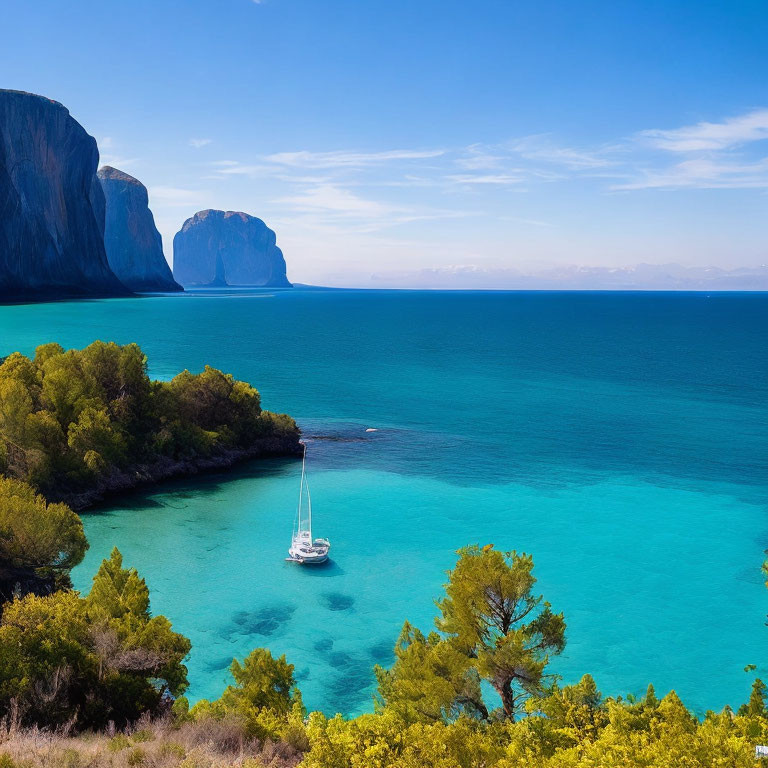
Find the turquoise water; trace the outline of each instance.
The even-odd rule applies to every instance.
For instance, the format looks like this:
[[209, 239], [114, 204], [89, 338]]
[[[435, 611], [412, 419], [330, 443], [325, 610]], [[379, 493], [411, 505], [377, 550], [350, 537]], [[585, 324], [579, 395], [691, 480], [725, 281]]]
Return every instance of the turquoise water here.
[[151, 585], [153, 610], [167, 615], [194, 643], [189, 662], [192, 698], [216, 696], [227, 682], [231, 658], [263, 645], [293, 661], [308, 707], [351, 714], [371, 709], [373, 663], [386, 663], [404, 618], [429, 629], [440, 589], [458, 547], [474, 541], [533, 553], [541, 592], [566, 616], [568, 645], [553, 666], [569, 682], [591, 671], [605, 694], [640, 693], [652, 681], [660, 692], [673, 688], [697, 711], [743, 702], [752, 680], [742, 669], [751, 662], [768, 676], [768, 595], [758, 570], [768, 543], [768, 296], [758, 294], [466, 293], [290, 291], [270, 293], [243, 291], [135, 299], [0, 307], [0, 355], [51, 340], [79, 347], [97, 338], [142, 344], [156, 378], [212, 364], [256, 384], [266, 407], [294, 414], [306, 433], [317, 533], [331, 538], [333, 563], [326, 569], [305, 570], [284, 562], [298, 489], [299, 465], [293, 460], [242, 466], [236, 472], [169, 483], [150, 493], [137, 493], [84, 517], [91, 549], [73, 579], [84, 590], [100, 561], [115, 544]]

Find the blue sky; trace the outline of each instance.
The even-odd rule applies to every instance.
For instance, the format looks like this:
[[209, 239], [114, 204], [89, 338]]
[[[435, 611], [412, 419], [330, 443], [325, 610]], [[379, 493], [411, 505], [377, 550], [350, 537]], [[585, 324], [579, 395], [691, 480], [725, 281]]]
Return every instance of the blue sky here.
[[103, 161], [133, 174], [147, 185], [169, 261], [173, 233], [197, 210], [210, 207], [243, 210], [262, 218], [276, 230], [293, 280], [341, 285], [420, 284], [426, 274], [445, 273], [458, 286], [469, 271], [503, 281], [505, 271], [534, 271], [569, 265], [625, 266], [643, 262], [736, 267], [768, 262], [768, 5], [764, 1], [634, 0], [507, 2], [436, 0], [130, 0], [35, 0], [3, 0], [2, 86], [33, 91], [61, 101], [99, 142]]

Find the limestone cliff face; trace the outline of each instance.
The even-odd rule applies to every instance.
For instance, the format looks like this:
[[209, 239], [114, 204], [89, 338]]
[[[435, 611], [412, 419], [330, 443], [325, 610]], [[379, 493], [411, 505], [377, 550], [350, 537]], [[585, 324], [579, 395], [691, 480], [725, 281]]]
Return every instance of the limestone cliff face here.
[[174, 281], [170, 268], [163, 255], [161, 235], [156, 228], [153, 215], [148, 204], [147, 188], [135, 178], [115, 168], [106, 165], [97, 172], [106, 199], [105, 248], [110, 267], [124, 285], [134, 291], [175, 291], [184, 290]]
[[276, 245], [276, 235], [262, 220], [241, 212], [206, 210], [197, 213], [186, 221], [174, 238], [174, 278], [183, 285], [238, 285], [280, 287], [292, 287], [286, 276], [286, 264], [281, 250]]
[[0, 90], [0, 300], [8, 300], [86, 295], [125, 295], [129, 293], [109, 267], [104, 245], [105, 199], [97, 176], [98, 152], [95, 140], [74, 120], [63, 105], [41, 96], [18, 91]]

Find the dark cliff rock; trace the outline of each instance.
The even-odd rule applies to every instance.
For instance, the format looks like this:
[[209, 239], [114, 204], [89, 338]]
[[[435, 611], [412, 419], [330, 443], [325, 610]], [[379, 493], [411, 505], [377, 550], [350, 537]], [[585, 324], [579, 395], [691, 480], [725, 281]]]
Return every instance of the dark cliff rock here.
[[174, 238], [174, 278], [183, 285], [235, 285], [282, 287], [292, 287], [286, 276], [286, 264], [281, 250], [276, 245], [276, 235], [262, 220], [241, 212], [206, 210], [197, 213], [186, 221]]
[[110, 267], [124, 285], [134, 291], [175, 291], [184, 290], [174, 281], [170, 268], [163, 255], [161, 235], [156, 228], [153, 215], [148, 204], [147, 188], [135, 178], [115, 168], [104, 166], [97, 173], [106, 198], [105, 248]]
[[130, 293], [109, 268], [104, 245], [105, 201], [97, 175], [98, 152], [95, 140], [71, 116], [63, 105], [41, 96], [18, 91], [0, 90], [0, 300], [11, 300], [88, 295], [126, 295]]

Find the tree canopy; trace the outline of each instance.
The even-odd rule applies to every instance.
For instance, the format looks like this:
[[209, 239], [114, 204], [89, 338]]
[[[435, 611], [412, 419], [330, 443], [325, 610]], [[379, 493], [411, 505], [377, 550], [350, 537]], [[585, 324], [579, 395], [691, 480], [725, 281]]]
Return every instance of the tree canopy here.
[[256, 648], [241, 663], [238, 659], [233, 660], [230, 670], [235, 683], [226, 688], [219, 699], [213, 702], [202, 700], [195, 705], [190, 714], [193, 719], [204, 719], [210, 717], [221, 719], [227, 716], [234, 716], [243, 722], [249, 735], [262, 739], [276, 740], [289, 738], [298, 731], [303, 732], [302, 721], [304, 710], [301, 695], [295, 684], [293, 665], [288, 663], [284, 655], [276, 659], [267, 649]]
[[426, 637], [406, 623], [395, 650], [396, 660], [391, 670], [376, 668], [381, 703], [392, 711], [399, 711], [407, 722], [415, 717], [427, 720], [451, 720], [462, 714], [488, 719], [490, 707], [483, 701], [480, 683], [482, 679], [494, 688], [501, 701], [501, 716], [512, 721], [528, 697], [542, 696], [554, 679], [545, 672], [551, 655], [559, 654], [565, 646], [565, 623], [562, 614], [555, 614], [542, 597], [534, 594], [533, 560], [530, 556], [513, 552], [502, 553], [489, 545], [482, 548], [474, 544], [459, 551], [459, 559], [445, 586], [446, 596], [437, 602], [441, 615], [435, 620], [439, 632]]
[[69, 570], [81, 562], [88, 546], [80, 517], [64, 504], [48, 504], [45, 498], [24, 482], [0, 476], [0, 602], [11, 599], [14, 593], [36, 592], [42, 594], [60, 588], [69, 586]]
[[298, 447], [298, 428], [290, 417], [262, 411], [259, 393], [252, 386], [208, 366], [199, 375], [184, 371], [168, 382], [152, 381], [147, 374], [147, 359], [137, 344], [120, 345], [98, 341], [81, 350], [64, 350], [58, 343], [39, 346], [33, 359], [14, 352], [0, 364], [0, 473], [27, 481], [51, 499], [62, 499], [102, 483], [112, 474], [165, 459], [181, 461], [205, 458], [233, 450], [246, 450], [268, 438], [281, 438], [287, 446]]

